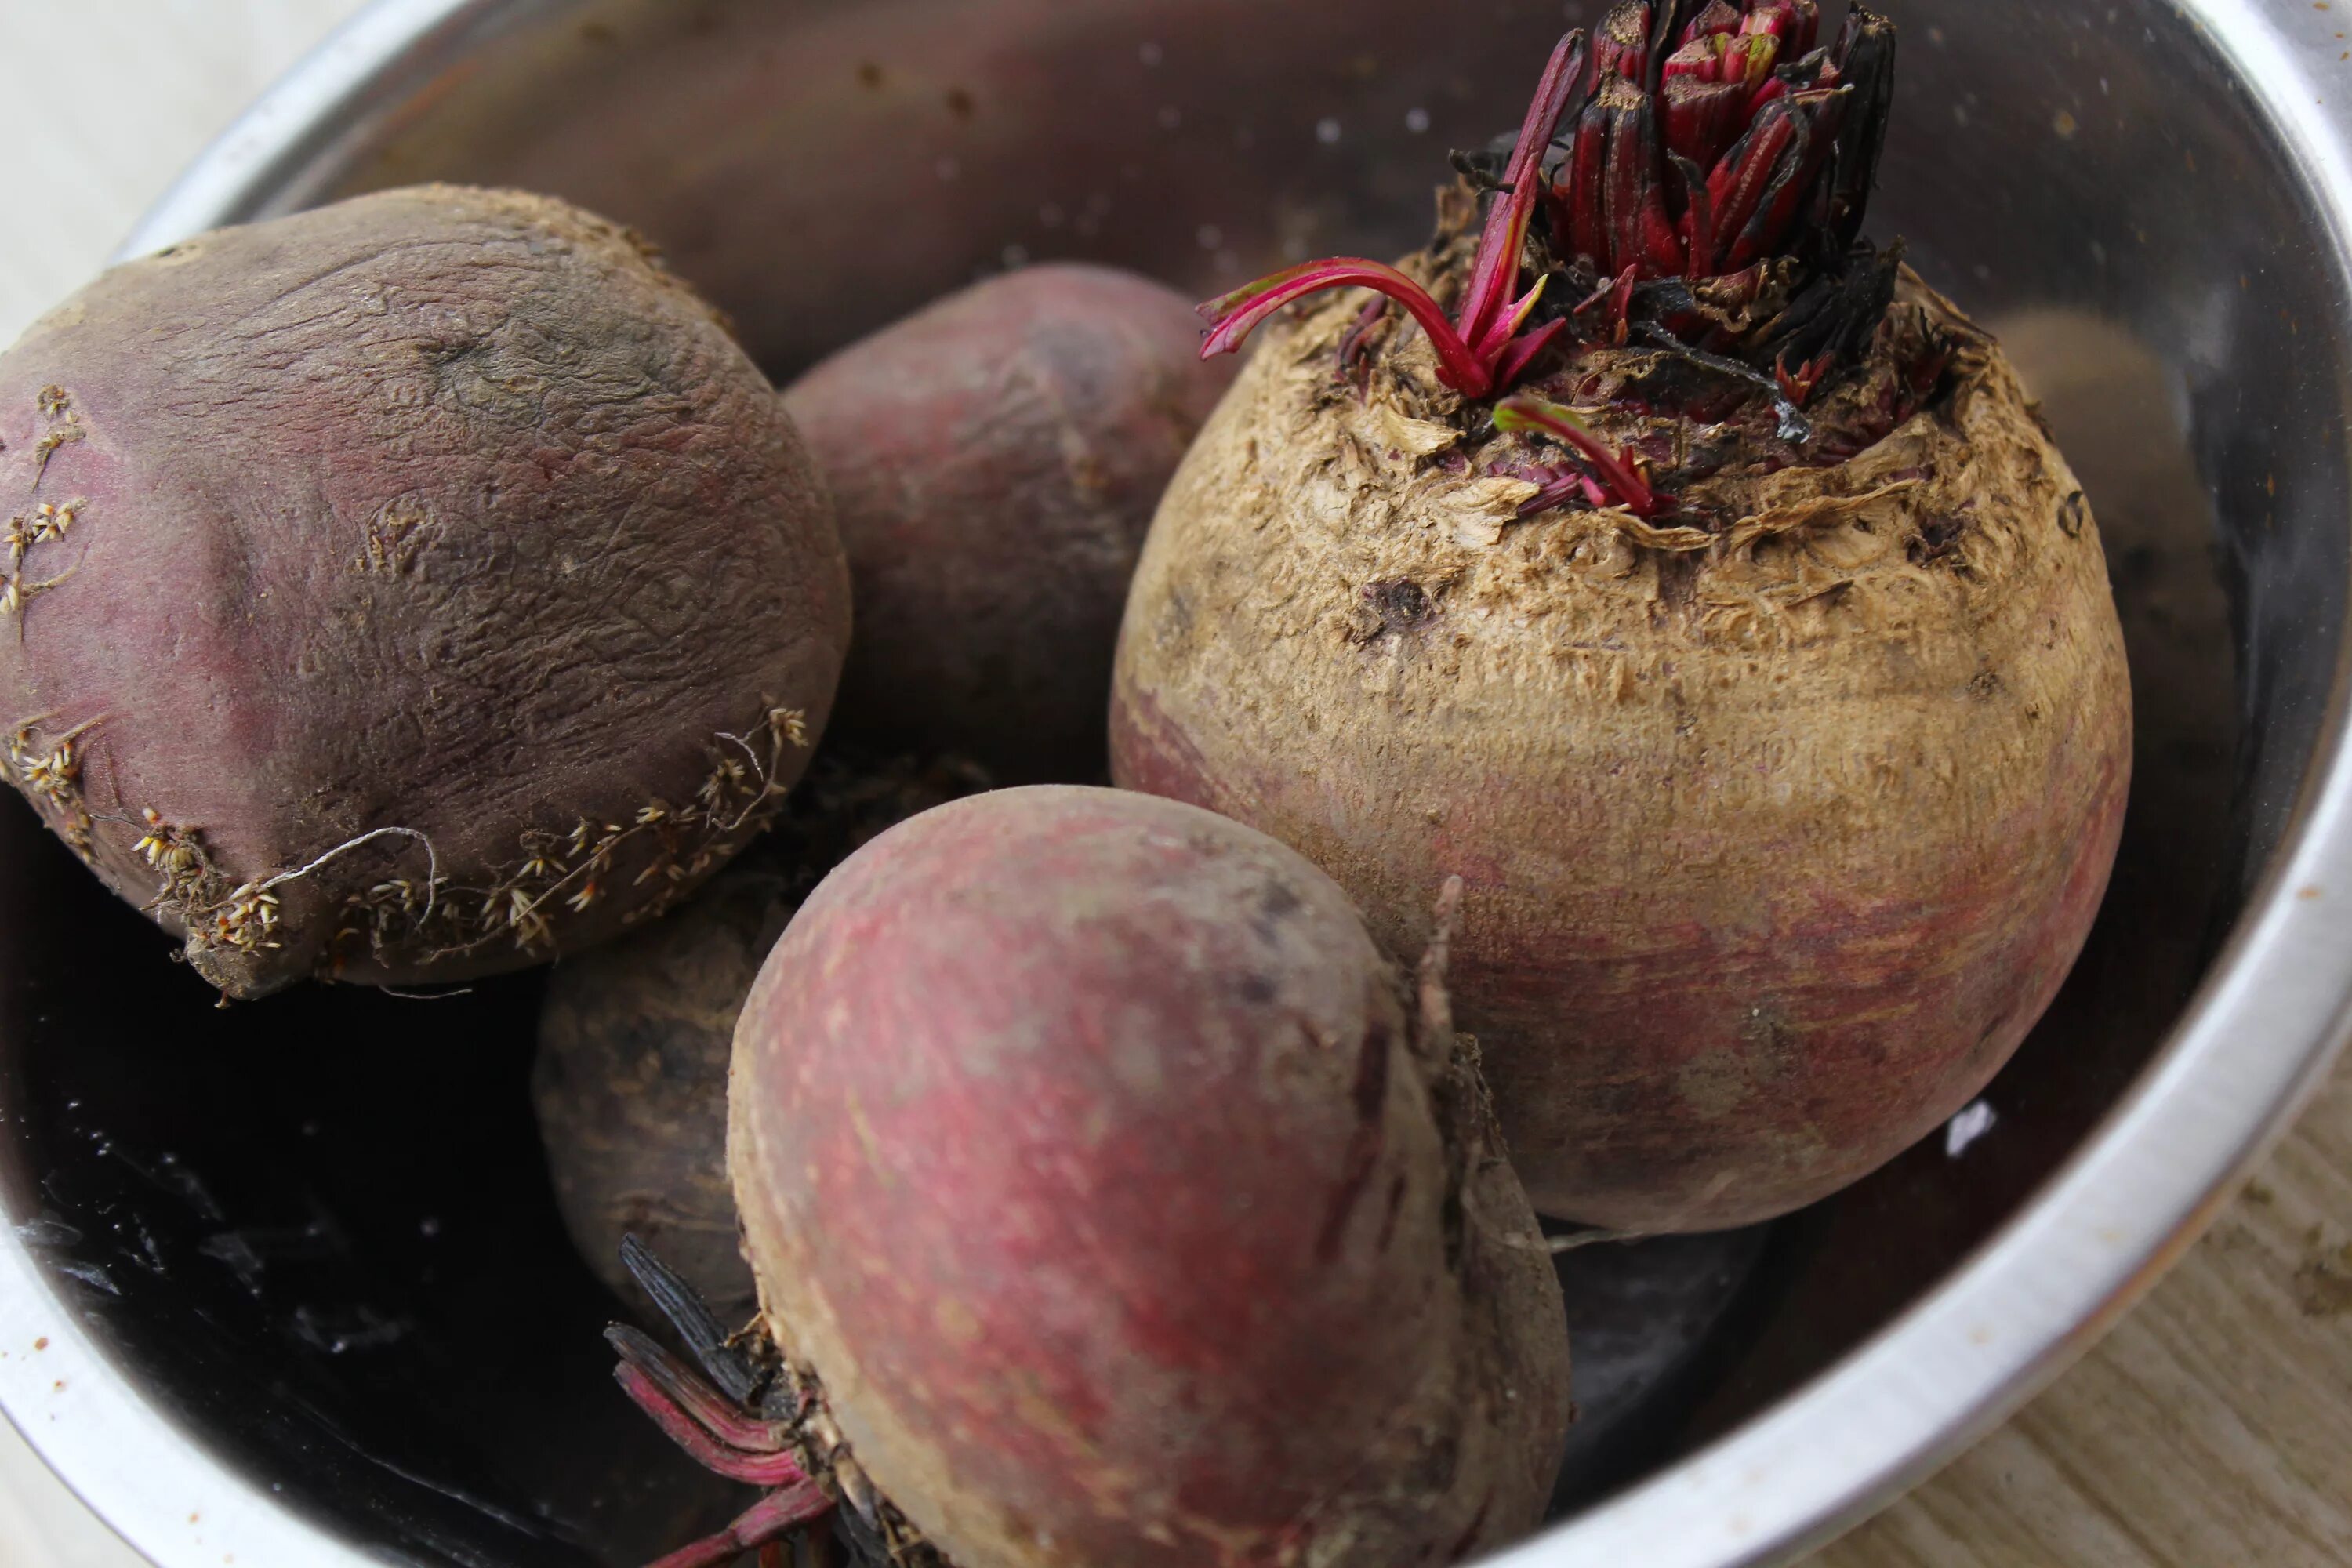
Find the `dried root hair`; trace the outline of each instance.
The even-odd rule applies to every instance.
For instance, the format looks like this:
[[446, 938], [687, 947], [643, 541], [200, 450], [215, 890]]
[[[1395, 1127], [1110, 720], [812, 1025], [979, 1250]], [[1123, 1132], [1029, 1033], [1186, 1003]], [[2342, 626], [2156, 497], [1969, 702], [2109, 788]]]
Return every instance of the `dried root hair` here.
[[[360, 951], [383, 963], [444, 963], [507, 942], [532, 956], [552, 958], [561, 945], [562, 929], [619, 892], [656, 882], [657, 893], [623, 916], [632, 925], [656, 917], [773, 816], [785, 793], [782, 764], [788, 752], [807, 750], [812, 742], [803, 711], [770, 705], [749, 733], [721, 731], [707, 746], [709, 772], [689, 801], [647, 800], [624, 822], [601, 822], [577, 815], [569, 828], [533, 827], [520, 834], [516, 858], [486, 881], [462, 883], [442, 873], [440, 855], [426, 833], [393, 825], [352, 836], [301, 864], [254, 877], [238, 877], [223, 866], [198, 826], [171, 821], [152, 805], [131, 815], [92, 811], [80, 786], [83, 765], [100, 719], [56, 732], [49, 715], [19, 721], [5, 737], [6, 759], [18, 783], [86, 864], [94, 859], [93, 828], [101, 820], [138, 828], [132, 853], [157, 879], [146, 909], [182, 930], [192, 963], [210, 953], [254, 954], [285, 946], [279, 889], [310, 878], [353, 853], [391, 841], [407, 841], [424, 852], [423, 876], [389, 878], [344, 900], [320, 966], [321, 978], [334, 979]], [[643, 856], [644, 864], [622, 886], [622, 863]]]

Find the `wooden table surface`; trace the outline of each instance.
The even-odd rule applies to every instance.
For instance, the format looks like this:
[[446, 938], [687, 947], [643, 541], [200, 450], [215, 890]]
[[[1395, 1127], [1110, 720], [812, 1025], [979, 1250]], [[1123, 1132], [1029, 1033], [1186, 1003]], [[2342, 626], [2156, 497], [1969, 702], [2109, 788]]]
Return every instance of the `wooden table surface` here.
[[[2352, 1564], [2352, 1068], [2347, 1068], [2188, 1258], [2080, 1364], [2007, 1425], [1931, 1481], [1816, 1558], [1812, 1568], [2338, 1568]], [[0, 210], [12, 217], [0, 264], [0, 342], [85, 279], [180, 166], [257, 93], [362, 0], [0, 0], [0, 57], [38, 68], [41, 91], [20, 99], [0, 176]], [[0, 1568], [134, 1568], [138, 1560], [86, 1513], [0, 1423]]]

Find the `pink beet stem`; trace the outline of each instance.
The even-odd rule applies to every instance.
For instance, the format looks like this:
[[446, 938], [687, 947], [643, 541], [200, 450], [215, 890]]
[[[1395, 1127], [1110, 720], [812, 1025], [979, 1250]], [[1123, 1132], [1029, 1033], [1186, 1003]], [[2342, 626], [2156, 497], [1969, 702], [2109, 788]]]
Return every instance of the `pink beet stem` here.
[[1499, 386], [1510, 386], [1524, 373], [1529, 364], [1566, 330], [1568, 322], [1563, 319], [1556, 320], [1535, 331], [1517, 337], [1506, 347], [1496, 366], [1496, 384]]
[[1699, 164], [1685, 157], [1670, 153], [1670, 160], [1682, 182], [1685, 203], [1684, 234], [1690, 260], [1689, 275], [1696, 279], [1712, 274], [1717, 245], [1713, 209], [1707, 183]]
[[814, 1482], [804, 1480], [765, 1496], [724, 1531], [665, 1556], [647, 1568], [719, 1568], [825, 1515], [835, 1505]]
[[1743, 33], [1752, 36], [1769, 35], [1777, 40], [1789, 38], [1796, 29], [1794, 9], [1778, 0], [1755, 0], [1742, 25]]
[[1573, 411], [1537, 396], [1519, 396], [1497, 405], [1495, 415], [1496, 428], [1508, 433], [1539, 430], [1573, 446], [1601, 475], [1627, 508], [1645, 519], [1658, 509], [1654, 491], [1634, 466], [1591, 432]]
[[1686, 259], [1667, 212], [1658, 180], [1659, 150], [1655, 112], [1648, 95], [1623, 84], [1612, 84], [1603, 101], [1609, 109], [1610, 137], [1602, 200], [1611, 248], [1604, 269], [1637, 266], [1643, 277], [1668, 277], [1685, 271]]
[[1596, 30], [1596, 55], [1599, 77], [1604, 80], [1612, 76], [1638, 83], [1645, 79], [1651, 44], [1652, 8], [1649, 0], [1623, 0], [1607, 14]]
[[1567, 237], [1576, 254], [1591, 259], [1603, 272], [1608, 271], [1609, 248], [1604, 201], [1610, 115], [1597, 98], [1584, 109], [1565, 174], [1567, 188], [1565, 202], [1570, 216], [1570, 229]]
[[1389, 302], [1384, 296], [1376, 296], [1367, 302], [1341, 342], [1337, 353], [1337, 359], [1343, 369], [1350, 366], [1363, 354], [1369, 336], [1385, 314]]
[[747, 1453], [722, 1443], [671, 1402], [645, 1373], [625, 1362], [615, 1369], [615, 1378], [628, 1396], [688, 1455], [711, 1472], [748, 1484], [771, 1487], [793, 1484], [808, 1479], [796, 1458], [788, 1452]]
[[1283, 308], [1305, 297], [1334, 288], [1360, 287], [1371, 288], [1402, 304], [1429, 335], [1441, 361], [1441, 380], [1467, 397], [1484, 397], [1492, 387], [1491, 375], [1427, 289], [1397, 268], [1368, 258], [1340, 258], [1306, 263], [1259, 280], [1201, 308], [1201, 314], [1213, 325], [1201, 349], [1203, 359], [1237, 350], [1252, 330]]
[[1462, 309], [1460, 333], [1471, 344], [1485, 342], [1503, 301], [1516, 287], [1529, 224], [1539, 195], [1541, 159], [1583, 78], [1587, 55], [1584, 33], [1571, 29], [1555, 47], [1539, 81], [1503, 179], [1510, 194], [1494, 206], [1483, 234]]
[[1627, 328], [1631, 302], [1636, 281], [1636, 269], [1629, 266], [1613, 279], [1605, 281], [1591, 295], [1575, 306], [1570, 313], [1571, 317], [1580, 317], [1594, 306], [1606, 302], [1611, 308], [1603, 319], [1612, 330], [1610, 335], [1622, 343]]
[[1709, 4], [1685, 28], [1680, 42], [1686, 45], [1696, 40], [1717, 36], [1737, 34], [1741, 23], [1741, 16], [1738, 10], [1723, 0], [1710, 0]]
[[1770, 32], [1743, 32], [1727, 48], [1725, 79], [1746, 82], [1751, 89], [1759, 89], [1769, 78], [1780, 54], [1780, 40]]
[[[1738, 241], [1759, 205], [1776, 170], [1799, 132], [1796, 117], [1785, 100], [1768, 105], [1746, 134], [1710, 174], [1709, 189], [1718, 247]], [[1718, 254], [1704, 268], [1694, 267], [1695, 276], [1717, 271]]]
[[1717, 81], [1720, 76], [1720, 56], [1711, 40], [1702, 39], [1685, 46], [1667, 58], [1662, 74], [1662, 80], [1669, 83], [1686, 79], [1710, 83]]
[[1818, 38], [1819, 9], [1815, 0], [1759, 0], [1747, 25], [1751, 30], [1769, 30], [1780, 39], [1785, 58], [1794, 58], [1812, 50]]
[[1592, 308], [1609, 299], [1615, 290], [1616, 283], [1614, 279], [1606, 279], [1591, 293], [1577, 302], [1570, 312], [1571, 316], [1580, 316]]
[[667, 1398], [696, 1424], [728, 1446], [753, 1455], [780, 1452], [784, 1445], [774, 1426], [751, 1419], [689, 1368], [645, 1334], [618, 1324], [607, 1331], [606, 1340], [625, 1363], [640, 1370]]
[[1819, 38], [1820, 11], [1817, 0], [1790, 0], [1787, 7], [1793, 18], [1793, 24], [1788, 41], [1789, 53], [1793, 58], [1808, 54], [1816, 47]]
[[1580, 470], [1563, 468], [1555, 470], [1540, 469], [1516, 475], [1541, 487], [1518, 510], [1517, 515], [1522, 519], [1532, 518], [1560, 506], [1580, 494], [1585, 495], [1597, 508], [1607, 504], [1607, 496], [1590, 477]]
[[[1549, 281], [1549, 274], [1546, 274], [1473, 344], [1480, 359], [1491, 363], [1498, 362], [1512, 341], [1521, 331]], [[1508, 384], [1498, 374], [1497, 384]]]
[[1791, 112], [1799, 118], [1801, 139], [1784, 157], [1746, 230], [1733, 238], [1725, 261], [1734, 270], [1777, 251], [1806, 199], [1811, 195], [1834, 148], [1845, 105], [1846, 89], [1829, 92], [1810, 91], [1790, 100]]

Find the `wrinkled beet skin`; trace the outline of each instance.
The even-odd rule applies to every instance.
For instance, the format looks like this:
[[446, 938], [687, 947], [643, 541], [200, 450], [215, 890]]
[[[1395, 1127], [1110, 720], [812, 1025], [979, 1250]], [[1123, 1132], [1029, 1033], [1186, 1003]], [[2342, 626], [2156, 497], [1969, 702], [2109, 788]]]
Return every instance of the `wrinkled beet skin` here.
[[[195, 832], [230, 882], [286, 871], [360, 834], [394, 826], [427, 835], [452, 886], [494, 889], [523, 857], [521, 834], [631, 821], [647, 804], [692, 802], [725, 732], [751, 735], [772, 704], [802, 710], [813, 734], [826, 718], [848, 629], [845, 572], [820, 481], [768, 385], [707, 309], [622, 232], [560, 203], [514, 194], [422, 186], [201, 237], [111, 271], [33, 327], [0, 363], [0, 476], [17, 504], [87, 497], [69, 538], [34, 548], [27, 580], [72, 570], [0, 638], [0, 699], [9, 722], [45, 714], [49, 734], [93, 719], [80, 785], [95, 817], [95, 867], [132, 902], [154, 900], [159, 879], [133, 852], [143, 809]], [[205, 976], [235, 995], [260, 994], [325, 966], [346, 900], [394, 875], [423, 881], [425, 858], [414, 841], [379, 842], [281, 888], [282, 950], [190, 952]], [[434, 963], [415, 951], [342, 953], [341, 977], [380, 983], [435, 981], [520, 966], [546, 956], [504, 939]], [[661, 875], [634, 887], [635, 851], [584, 915], [548, 901], [555, 944], [581, 946], [685, 885]], [[43, 388], [63, 390], [87, 438], [56, 449], [37, 484]]]
[[[1135, 579], [1109, 726], [1117, 782], [1233, 816], [1295, 847], [1346, 887], [1391, 952], [1411, 952], [1426, 927], [1416, 889], [1453, 873], [1468, 884], [1453, 970], [1460, 1022], [1478, 1037], [1513, 1160], [1539, 1213], [1633, 1232], [1725, 1229], [1788, 1213], [1880, 1167], [1979, 1094], [2042, 1014], [2082, 947], [2108, 880], [2129, 788], [2131, 720], [2123, 647], [2090, 509], [1993, 344], [1907, 274], [1903, 288], [1959, 346], [1950, 396], [1839, 468], [1727, 473], [1693, 489], [1732, 519], [1780, 518], [1774, 531], [1680, 555], [1650, 546], [1623, 514], [1514, 514], [1531, 487], [1412, 462], [1396, 447], [1451, 433], [1326, 393], [1334, 346], [1354, 316], [1343, 300], [1270, 334], [1173, 482]], [[1374, 613], [1393, 584], [1432, 584], [1410, 623]], [[1937, 551], [1926, 533], [1959, 520]]]
[[1200, 321], [1186, 300], [1158, 283], [1111, 268], [1063, 263], [1028, 268], [974, 286], [840, 352], [788, 388], [784, 400], [830, 483], [852, 571], [857, 636], [842, 684], [843, 732], [877, 747], [968, 754], [1005, 782], [1096, 782], [1107, 775], [1103, 725], [1118, 624], [1137, 555], [1167, 481], [1232, 377], [1231, 361], [1199, 361]]
[[[2105, 758], [2087, 791], [2100, 801], [2079, 839], [2050, 847], [2045, 824], [2021, 817], [2008, 839], [2036, 851], [2021, 862], [1955, 868], [1934, 902], [1848, 885], [1757, 890], [1744, 910], [1640, 932], [1496, 925], [1455, 946], [1453, 968], [1460, 1004], [1508, 1097], [1498, 1108], [1542, 1164], [1523, 1173], [1541, 1212], [1636, 1232], [1723, 1229], [1790, 1212], [1859, 1178], [1932, 1131], [1990, 1082], [2046, 1009], [2077, 958], [2106, 888], [2126, 808], [2127, 773]], [[1122, 785], [1251, 819], [1297, 787], [1272, 766], [1255, 781], [1201, 767], [1197, 754], [1136, 693], [1120, 692], [1111, 723]], [[1465, 909], [1529, 876], [1523, 836], [1526, 814], [1479, 809], [1512, 799], [1504, 781], [1456, 795], [1447, 825], [1405, 855], [1465, 876]], [[1638, 909], [1642, 891], [1622, 883], [1604, 896]], [[1792, 914], [1789, 892], [1810, 901]]]
[[[1407, 1025], [1401, 986], [1330, 879], [1268, 838], [1185, 805], [1108, 791], [1040, 787], [986, 795], [917, 817], [856, 855], [813, 897], [768, 962], [737, 1030], [730, 1156], [770, 1330], [794, 1365], [817, 1376], [858, 1467], [961, 1568], [1314, 1562], [1363, 1567], [1449, 1562], [1515, 1538], [1538, 1522], [1569, 1414], [1559, 1290], [1523, 1195], [1494, 1149], [1482, 1093], [1425, 1060]], [[1451, 1171], [1467, 1184], [1458, 1209], [1447, 1201]]]

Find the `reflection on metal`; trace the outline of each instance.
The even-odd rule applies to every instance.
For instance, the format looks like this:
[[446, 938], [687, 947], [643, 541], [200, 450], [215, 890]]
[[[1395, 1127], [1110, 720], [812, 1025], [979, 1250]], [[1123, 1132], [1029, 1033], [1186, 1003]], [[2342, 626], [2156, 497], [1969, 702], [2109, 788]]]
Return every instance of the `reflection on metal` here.
[[[2097, 507], [2142, 692], [2139, 779], [2115, 895], [2073, 984], [1994, 1094], [2002, 1124], [1958, 1160], [1938, 1141], [1773, 1235], [1747, 1285], [1693, 1269], [1674, 1298], [1707, 1356], [1635, 1359], [1633, 1389], [1661, 1463], [1501, 1561], [1719, 1568], [1780, 1559], [1915, 1477], [2032, 1392], [2144, 1284], [2318, 1079], [2352, 1010], [2352, 763], [2343, 747], [2352, 321], [2347, 289], [2352, 114], [2318, 89], [2339, 49], [2301, 0], [2047, 6], [2019, 0], [1900, 0], [1906, 83], [1875, 224], [1907, 237], [1923, 272], [2008, 330]], [[535, 1161], [523, 1089], [531, 982], [434, 1005], [316, 991], [215, 1016], [154, 934], [13, 809], [0, 815], [0, 900], [51, 913], [0, 935], [0, 1405], [97, 1510], [165, 1567], [347, 1568], [391, 1561], [580, 1565], [650, 1554], [733, 1499], [701, 1491], [603, 1382], [602, 1298], [566, 1250]], [[127, 248], [367, 187], [438, 176], [550, 188], [635, 224], [726, 307], [777, 374], [926, 298], [1020, 257], [1084, 256], [1157, 271], [1203, 293], [1291, 258], [1407, 249], [1424, 235], [1445, 148], [1475, 145], [1510, 120], [1559, 7], [1376, 0], [383, 0], [286, 80], [194, 165]], [[100, 986], [46, 933], [67, 928], [129, 965], [130, 983]]]

